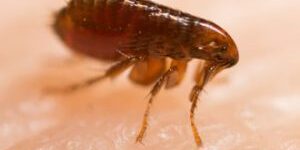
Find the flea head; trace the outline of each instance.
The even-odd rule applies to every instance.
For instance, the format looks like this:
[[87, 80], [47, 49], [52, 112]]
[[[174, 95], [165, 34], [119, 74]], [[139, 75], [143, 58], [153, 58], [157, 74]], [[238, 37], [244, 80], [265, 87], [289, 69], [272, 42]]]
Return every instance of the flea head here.
[[219, 66], [220, 70], [223, 69], [228, 68], [234, 65], [238, 62], [239, 58], [238, 50], [236, 45], [232, 38], [231, 37], [227, 32], [217, 25], [211, 22], [205, 20], [201, 20], [198, 24], [197, 27], [198, 29], [196, 33], [196, 39], [193, 46], [190, 56], [193, 57], [203, 59], [208, 61], [218, 66]]

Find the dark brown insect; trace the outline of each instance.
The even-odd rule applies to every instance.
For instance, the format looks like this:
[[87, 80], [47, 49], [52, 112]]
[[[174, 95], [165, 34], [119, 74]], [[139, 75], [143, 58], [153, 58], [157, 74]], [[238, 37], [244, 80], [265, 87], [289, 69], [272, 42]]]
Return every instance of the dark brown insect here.
[[[210, 80], [219, 72], [236, 64], [239, 58], [237, 48], [230, 35], [217, 25], [207, 20], [199, 18], [183, 12], [176, 10], [145, 0], [71, 0], [66, 8], [64, 8], [58, 13], [53, 27], [56, 32], [65, 43], [73, 50], [84, 55], [101, 60], [119, 61], [115, 65], [111, 66], [103, 75], [73, 86], [69, 90], [73, 90], [88, 86], [108, 77], [113, 77], [118, 75], [133, 65], [130, 75], [130, 79], [138, 84], [147, 85], [155, 83], [150, 93], [151, 95], [143, 119], [142, 127], [137, 136], [136, 141], [141, 142], [147, 128], [149, 112], [154, 98], [163, 86], [166, 88], [171, 88], [179, 84], [183, 78], [189, 61], [193, 59], [200, 59], [206, 62], [197, 70], [195, 78], [195, 85], [191, 91], [190, 98], [191, 103], [190, 116], [191, 125], [195, 140], [198, 146], [202, 145], [200, 137], [194, 121], [194, 113], [197, 103], [199, 95], [206, 84]], [[166, 58], [173, 60], [168, 68]]]

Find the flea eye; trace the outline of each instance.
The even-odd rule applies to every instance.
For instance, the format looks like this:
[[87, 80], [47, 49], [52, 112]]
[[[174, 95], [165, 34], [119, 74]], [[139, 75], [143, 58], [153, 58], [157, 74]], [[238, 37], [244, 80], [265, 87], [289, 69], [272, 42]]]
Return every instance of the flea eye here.
[[227, 50], [227, 46], [222, 46], [221, 50], [222, 48], [222, 51], [226, 51]]
[[220, 52], [225, 52], [227, 50], [227, 46], [223, 46], [220, 48]]
[[213, 55], [213, 59], [219, 62], [225, 60], [223, 58], [223, 54], [219, 52], [220, 53], [217, 53]]

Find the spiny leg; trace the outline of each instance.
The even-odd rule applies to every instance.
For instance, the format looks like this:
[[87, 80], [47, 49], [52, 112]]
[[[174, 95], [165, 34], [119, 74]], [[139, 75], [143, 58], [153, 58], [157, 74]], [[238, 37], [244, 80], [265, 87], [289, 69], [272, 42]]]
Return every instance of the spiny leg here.
[[143, 120], [141, 128], [136, 138], [136, 142], [142, 142], [143, 138], [147, 128], [148, 124], [148, 118], [150, 110], [153, 100], [153, 99], [158, 93], [171, 74], [176, 71], [177, 71], [177, 69], [174, 65], [174, 67], [169, 68], [159, 79], [154, 86], [150, 92], [150, 99], [148, 101], [147, 105], [143, 118]]
[[207, 82], [213, 78], [214, 76], [220, 69], [219, 66], [209, 62], [205, 62], [204, 66], [197, 72], [195, 77], [196, 83], [196, 84], [193, 88], [190, 95], [190, 100], [192, 104], [190, 110], [190, 121], [192, 130], [194, 137], [196, 143], [198, 147], [202, 146], [202, 141], [199, 135], [199, 133], [196, 125], [194, 116], [195, 110], [196, 109], [199, 96]]
[[88, 80], [82, 82], [71, 86], [65, 89], [65, 92], [71, 92], [75, 90], [77, 90], [81, 88], [87, 87], [98, 82], [99, 81], [108, 77], [112, 77], [112, 78], [118, 75], [123, 72], [132, 65], [138, 62], [143, 60], [145, 58], [143, 57], [130, 57], [115, 64], [110, 67], [103, 75], [88, 79]]
[[191, 126], [195, 141], [197, 145], [198, 146], [202, 146], [202, 141], [199, 135], [198, 129], [197, 129], [194, 117], [194, 113], [197, 106], [198, 98], [199, 95], [202, 90], [201, 86], [195, 85], [192, 90], [191, 94], [190, 99], [192, 103], [190, 111], [190, 120]]
[[187, 64], [189, 60], [173, 60], [171, 64], [171, 66], [169, 70], [163, 75], [161, 77], [154, 87], [153, 88], [151, 92], [150, 91], [151, 96], [148, 103], [147, 108], [145, 112], [143, 120], [143, 124], [138, 136], [136, 140], [137, 141], [141, 142], [145, 132], [147, 128], [148, 122], [148, 118], [150, 109], [153, 99], [153, 97], [159, 92], [165, 81], [166, 83], [166, 88], [171, 88], [179, 84], [182, 80], [184, 76], [186, 70]]

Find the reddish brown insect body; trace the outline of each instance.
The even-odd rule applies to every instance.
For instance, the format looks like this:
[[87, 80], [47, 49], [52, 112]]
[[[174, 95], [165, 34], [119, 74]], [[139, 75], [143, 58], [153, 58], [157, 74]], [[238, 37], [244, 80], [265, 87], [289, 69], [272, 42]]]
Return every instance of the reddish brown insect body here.
[[[233, 40], [225, 31], [215, 24], [211, 22], [180, 11], [165, 7], [146, 0], [71, 0], [66, 8], [62, 9], [58, 14], [54, 25], [54, 29], [66, 44], [73, 50], [77, 52], [97, 59], [106, 60], [119, 61], [105, 72], [104, 75], [94, 78], [80, 84], [75, 85], [70, 88], [71, 90], [90, 85], [106, 77], [112, 77], [117, 75], [133, 65], [130, 75], [130, 79], [140, 84], [147, 85], [157, 81], [150, 93], [151, 95], [146, 111], [144, 115], [143, 125], [137, 137], [136, 141], [141, 142], [148, 124], [147, 120], [150, 108], [153, 98], [164, 85], [169, 88], [179, 84], [184, 76], [187, 64], [192, 58], [205, 60], [205, 64], [200, 67], [196, 73], [196, 83], [191, 93], [190, 100], [192, 104], [190, 116], [191, 124], [196, 142], [199, 146], [202, 144], [196, 127], [194, 121], [194, 113], [199, 95], [206, 83], [216, 75], [219, 71], [232, 66], [238, 62], [238, 53], [237, 48]], [[166, 58], [172, 58], [172, 64], [167, 69]]]

